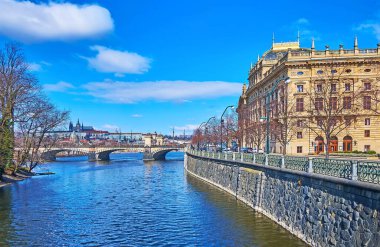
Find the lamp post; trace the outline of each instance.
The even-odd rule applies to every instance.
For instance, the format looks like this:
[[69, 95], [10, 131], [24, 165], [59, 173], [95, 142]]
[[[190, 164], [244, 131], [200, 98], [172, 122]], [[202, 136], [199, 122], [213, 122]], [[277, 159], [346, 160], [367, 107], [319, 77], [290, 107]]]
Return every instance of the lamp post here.
[[[215, 116], [212, 117], [211, 116], [205, 124], [205, 130], [204, 134], [206, 137], [207, 127], [208, 123], [213, 119], [215, 119]], [[208, 140], [206, 146], [207, 144], [207, 152], [208, 150]]]
[[[222, 129], [223, 121], [223, 117], [226, 112], [228, 108], [234, 109], [234, 106], [232, 105], [228, 106], [227, 106], [224, 111], [222, 115], [221, 114], [220, 125], [220, 143], [221, 153], [222, 151], [222, 142], [223, 144], [222, 135]], [[227, 144], [228, 146], [228, 143]]]
[[[203, 122], [199, 125], [198, 130], [201, 132], [199, 133], [203, 133], [201, 131], [201, 127], [207, 122]], [[198, 137], [197, 148], [199, 151], [199, 139]]]
[[276, 80], [271, 89], [267, 94], [266, 97], [266, 117], [261, 117], [259, 121], [266, 120], [266, 133], [266, 153], [269, 154], [270, 152], [270, 113], [271, 109], [270, 105], [271, 97], [280, 82], [283, 81], [286, 83], [284, 84], [288, 84], [290, 81], [289, 77], [285, 78], [281, 78]]

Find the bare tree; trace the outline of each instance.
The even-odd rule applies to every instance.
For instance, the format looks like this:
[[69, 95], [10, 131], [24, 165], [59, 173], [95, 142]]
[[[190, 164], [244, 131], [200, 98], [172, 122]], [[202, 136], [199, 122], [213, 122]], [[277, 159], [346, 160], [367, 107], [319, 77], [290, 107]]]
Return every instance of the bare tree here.
[[303, 125], [322, 139], [325, 151], [325, 157], [328, 158], [330, 151], [330, 145], [332, 138], [348, 128], [356, 122], [361, 112], [366, 111], [376, 112], [378, 108], [379, 87], [378, 81], [368, 80], [369, 86], [361, 81], [355, 79], [348, 75], [351, 71], [345, 67], [339, 65], [332, 59], [317, 71], [319, 76], [311, 81], [309, 87], [306, 91], [306, 99], [307, 101], [305, 110], [309, 111], [306, 118], [299, 118], [300, 121], [304, 120]]
[[29, 172], [31, 171], [42, 161], [40, 153], [42, 148], [46, 151], [48, 150], [56, 143], [57, 139], [48, 134], [68, 121], [68, 111], [60, 111], [45, 98], [40, 94], [39, 97], [35, 98], [34, 102], [27, 107], [28, 113], [21, 117], [17, 127], [21, 135], [21, 140], [19, 144], [18, 160], [17, 161], [15, 171], [19, 165], [25, 166]]
[[14, 126], [17, 121], [19, 116], [23, 114], [22, 107], [30, 102], [30, 96], [39, 90], [35, 77], [28, 72], [28, 65], [20, 47], [16, 44], [7, 44], [4, 48], [0, 50], [0, 176], [12, 163], [14, 147]]
[[275, 94], [275, 99], [271, 104], [271, 114], [270, 131], [274, 139], [279, 142], [282, 148], [282, 154], [285, 155], [287, 151], [287, 145], [296, 135], [297, 131], [297, 127], [301, 127], [298, 122], [296, 111], [296, 100], [292, 97], [288, 97], [288, 84], [284, 83], [279, 85], [278, 89]]
[[239, 135], [238, 128], [238, 114], [235, 112], [237, 111], [231, 111], [225, 115], [224, 120], [222, 127], [223, 135], [222, 133], [222, 138], [223, 142], [226, 142], [228, 147], [228, 144], [233, 142], [234, 140], [235, 142], [239, 141], [239, 138], [238, 133]]
[[194, 130], [193, 133], [192, 137], [191, 142], [192, 145], [196, 145], [197, 149], [199, 149], [202, 142], [204, 138], [203, 133], [202, 135], [202, 130], [199, 128], [198, 128]]

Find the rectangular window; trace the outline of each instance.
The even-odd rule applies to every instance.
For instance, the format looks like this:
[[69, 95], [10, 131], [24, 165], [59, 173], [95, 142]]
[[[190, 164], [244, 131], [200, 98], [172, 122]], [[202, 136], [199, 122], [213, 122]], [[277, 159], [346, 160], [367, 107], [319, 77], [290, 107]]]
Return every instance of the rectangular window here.
[[366, 109], [371, 109], [371, 96], [364, 96], [363, 99], [363, 108]]
[[317, 84], [316, 89], [317, 92], [322, 92], [322, 84]]
[[351, 97], [343, 97], [343, 109], [351, 109]]
[[350, 91], [350, 88], [351, 84], [349, 83], [345, 83], [345, 91]]
[[303, 85], [297, 85], [297, 92], [303, 92]]
[[336, 84], [331, 84], [331, 92], [336, 92]]
[[371, 150], [371, 146], [369, 145], [364, 145], [364, 152], [367, 152]]
[[365, 130], [364, 135], [364, 137], [370, 137], [370, 130]]
[[370, 125], [370, 118], [365, 118], [365, 125], [368, 126]]
[[317, 125], [318, 127], [322, 127], [323, 123], [323, 120], [319, 119], [317, 121]]
[[371, 90], [371, 83], [367, 82], [365, 83], [364, 84], [364, 90]]
[[297, 132], [297, 139], [302, 139], [302, 132]]
[[316, 98], [315, 101], [315, 109], [318, 110], [323, 110], [323, 98]]
[[330, 108], [333, 110], [337, 110], [337, 97], [331, 97], [330, 100]]
[[304, 109], [304, 99], [302, 98], [297, 98], [296, 101], [296, 111], [298, 112], [302, 112]]
[[303, 121], [301, 120], [297, 120], [297, 127], [303, 127]]
[[302, 146], [297, 146], [297, 153], [302, 153]]

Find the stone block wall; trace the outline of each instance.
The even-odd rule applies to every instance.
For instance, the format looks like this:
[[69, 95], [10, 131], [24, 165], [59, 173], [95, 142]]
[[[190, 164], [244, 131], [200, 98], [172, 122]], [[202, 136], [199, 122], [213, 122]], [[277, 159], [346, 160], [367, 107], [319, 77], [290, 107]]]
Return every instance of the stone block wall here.
[[226, 161], [199, 157], [188, 154], [185, 160], [185, 167], [188, 172], [227, 191], [276, 222], [307, 243], [313, 246], [380, 246], [380, 186], [353, 181], [300, 172], [293, 172], [284, 169], [248, 164], [240, 162]]

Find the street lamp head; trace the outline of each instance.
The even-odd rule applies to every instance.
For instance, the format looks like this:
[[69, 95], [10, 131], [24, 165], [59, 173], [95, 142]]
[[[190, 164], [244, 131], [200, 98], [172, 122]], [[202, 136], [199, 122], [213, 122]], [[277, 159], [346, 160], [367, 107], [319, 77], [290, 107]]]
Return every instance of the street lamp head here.
[[287, 84], [291, 82], [290, 78], [289, 77], [285, 79], [285, 84]]

